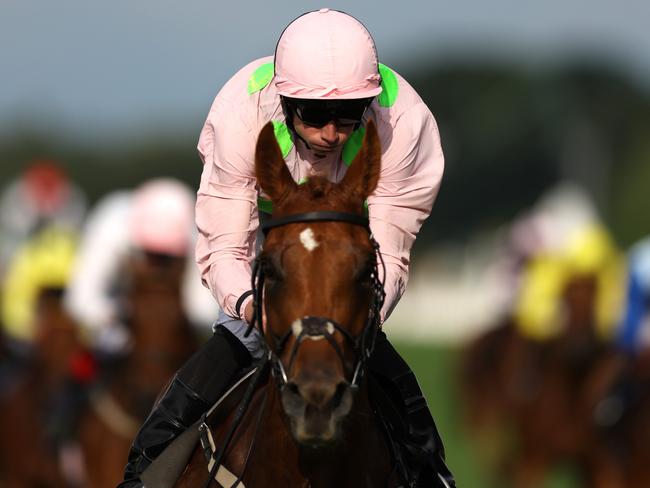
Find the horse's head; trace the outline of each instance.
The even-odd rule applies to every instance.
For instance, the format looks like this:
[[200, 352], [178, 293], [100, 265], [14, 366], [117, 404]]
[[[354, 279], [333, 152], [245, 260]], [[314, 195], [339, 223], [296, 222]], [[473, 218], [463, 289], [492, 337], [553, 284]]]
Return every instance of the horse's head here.
[[342, 181], [337, 184], [316, 176], [300, 186], [295, 183], [283, 159], [274, 135], [273, 125], [269, 124], [260, 132], [256, 152], [256, 174], [260, 186], [273, 202], [273, 219], [262, 226], [268, 231], [256, 268], [258, 291], [263, 282], [263, 306], [266, 317], [266, 341], [276, 355], [275, 364], [282, 391], [282, 404], [289, 419], [294, 436], [300, 443], [317, 444], [334, 441], [338, 436], [342, 419], [350, 412], [364, 357], [372, 348], [384, 291], [378, 279], [376, 245], [370, 234], [364, 211], [364, 201], [375, 189], [379, 176], [381, 151], [375, 126], [370, 122], [367, 128], [362, 148]]

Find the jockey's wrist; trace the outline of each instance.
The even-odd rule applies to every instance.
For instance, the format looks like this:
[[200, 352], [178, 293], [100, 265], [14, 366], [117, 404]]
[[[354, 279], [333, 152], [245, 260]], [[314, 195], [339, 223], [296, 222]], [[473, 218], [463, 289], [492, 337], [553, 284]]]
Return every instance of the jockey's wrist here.
[[[235, 310], [237, 318], [245, 320], [250, 324], [250, 320], [246, 318], [246, 313], [249, 307], [252, 313], [252, 300], [253, 292], [252, 290], [248, 290], [241, 295], [238, 299], [235, 306]], [[251, 318], [252, 320], [252, 314]]]

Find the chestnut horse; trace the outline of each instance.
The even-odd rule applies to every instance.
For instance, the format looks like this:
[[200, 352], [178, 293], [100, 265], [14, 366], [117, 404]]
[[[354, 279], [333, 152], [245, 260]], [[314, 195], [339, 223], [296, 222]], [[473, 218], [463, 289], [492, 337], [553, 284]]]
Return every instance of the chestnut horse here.
[[629, 350], [621, 354], [626, 354], [625, 361], [611, 389], [610, 394], [603, 403], [616, 413], [620, 413], [616, 422], [609, 426], [606, 438], [611, 450], [615, 453], [624, 473], [625, 487], [633, 487], [650, 486], [650, 451], [648, 447], [650, 443], [650, 351], [647, 347], [630, 356]]
[[132, 440], [149, 412], [157, 396], [176, 371], [197, 348], [197, 342], [182, 304], [181, 290], [186, 261], [185, 257], [178, 257], [144, 253], [134, 255], [128, 263], [127, 324], [131, 332], [132, 348], [105, 386], [91, 397], [91, 406], [80, 419], [79, 438], [83, 449], [89, 486], [93, 488], [113, 488], [120, 482]]
[[43, 289], [38, 297], [35, 328], [36, 332], [33, 348], [33, 356], [26, 361], [21, 375], [4, 394], [0, 407], [0, 463], [3, 467], [3, 486], [14, 488], [30, 488], [34, 487], [63, 488], [70, 486], [62, 471], [52, 437], [48, 433], [46, 422], [50, 400], [58, 394], [68, 377], [72, 358], [84, 353], [77, 325], [62, 306], [62, 289]]
[[[622, 367], [622, 358], [612, 345], [597, 337], [594, 318], [596, 282], [593, 276], [576, 274], [568, 281], [562, 297], [565, 322], [558, 336], [544, 341], [530, 339], [520, 333], [514, 320], [509, 320], [473, 342], [464, 355], [462, 378], [464, 397], [472, 428], [489, 428], [493, 450], [495, 440], [502, 441], [498, 459], [491, 459], [511, 474], [513, 486], [524, 488], [543, 486], [546, 478], [559, 463], [567, 463], [573, 466], [587, 486], [615, 488], [624, 486], [622, 468], [613, 449], [614, 440], [601, 424], [601, 406]], [[494, 439], [496, 433], [505, 434], [506, 439]]]
[[[286, 167], [270, 123], [261, 131], [257, 145], [255, 162], [256, 174], [260, 187], [274, 201], [272, 219], [261, 226], [267, 235], [254, 271], [258, 327], [264, 321], [264, 334], [271, 374], [259, 374], [260, 381], [240, 422], [236, 422], [237, 412], [231, 412], [226, 422], [210, 427], [216, 450], [212, 457], [209, 471], [204, 450], [197, 446], [176, 487], [216, 486], [346, 488], [399, 486], [394, 479], [391, 453], [369, 399], [365, 360], [371, 352], [379, 325], [379, 310], [383, 301], [383, 286], [379, 280], [377, 246], [370, 233], [363, 203], [376, 187], [380, 169], [380, 147], [375, 125], [369, 122], [362, 148], [342, 181], [336, 185], [321, 177], [313, 177], [304, 185], [297, 185]], [[219, 485], [211, 478], [216, 472]]]
[[597, 281], [593, 274], [576, 274], [567, 282], [563, 295], [565, 314], [565, 324], [560, 335], [542, 344], [543, 353], [539, 358], [539, 373], [527, 397], [521, 400], [513, 413], [518, 444], [512, 455], [514, 471], [514, 487], [531, 488], [543, 485], [546, 475], [559, 463], [571, 463], [576, 469], [586, 487], [616, 488], [625, 486], [621, 467], [601, 423], [598, 407], [607, 394], [621, 367], [621, 358], [614, 346], [597, 336], [594, 316]]

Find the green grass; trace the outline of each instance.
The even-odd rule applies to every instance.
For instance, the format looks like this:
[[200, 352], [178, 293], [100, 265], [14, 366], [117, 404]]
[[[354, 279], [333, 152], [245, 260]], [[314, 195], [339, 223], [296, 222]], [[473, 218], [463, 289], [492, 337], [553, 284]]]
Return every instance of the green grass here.
[[456, 390], [457, 381], [456, 366], [457, 351], [451, 348], [442, 346], [429, 344], [423, 345], [407, 343], [396, 343], [395, 346], [412, 368], [427, 399], [445, 446], [447, 462], [455, 477], [459, 488], [476, 488], [489, 486], [489, 474], [477, 458], [476, 450], [472, 448], [470, 439], [464, 430], [461, 407]]

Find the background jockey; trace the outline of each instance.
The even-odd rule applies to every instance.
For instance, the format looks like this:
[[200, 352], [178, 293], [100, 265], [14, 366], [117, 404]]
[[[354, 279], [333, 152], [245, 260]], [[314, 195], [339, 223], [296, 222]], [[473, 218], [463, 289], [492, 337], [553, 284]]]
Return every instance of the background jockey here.
[[48, 289], [64, 290], [67, 285], [74, 262], [77, 245], [77, 234], [67, 229], [53, 225], [41, 229], [23, 242], [15, 251], [2, 280], [0, 307], [3, 331], [16, 352], [29, 353], [36, 334], [37, 303], [41, 292]]
[[75, 260], [78, 238], [76, 233], [58, 225], [51, 224], [36, 232], [16, 250], [7, 270], [2, 284], [1, 307], [3, 326], [14, 356], [0, 366], [0, 397], [7, 395], [25, 385], [43, 387], [35, 395], [42, 404], [33, 427], [54, 448], [62, 469], [71, 482], [80, 478], [81, 457], [75, 440], [77, 417], [86, 399], [89, 384], [96, 378], [96, 367], [94, 358], [86, 348], [76, 324], [64, 312], [61, 298], [68, 283]]
[[[269, 212], [273, 204], [258, 193], [254, 170], [254, 152], [258, 134], [264, 125], [273, 120], [277, 140], [292, 176], [299, 183], [313, 175], [322, 175], [336, 182], [341, 180], [361, 145], [366, 120], [375, 120], [382, 146], [382, 168], [377, 190], [367, 201], [372, 233], [379, 243], [386, 266], [386, 299], [381, 319], [386, 320], [403, 293], [408, 279], [410, 250], [423, 221], [428, 217], [438, 190], [443, 170], [443, 157], [437, 126], [432, 114], [412, 87], [392, 69], [378, 63], [375, 45], [369, 33], [359, 21], [341, 12], [325, 9], [301, 15], [286, 28], [278, 41], [275, 56], [259, 59], [246, 66], [231, 78], [217, 95], [201, 133], [198, 149], [204, 164], [196, 210], [198, 230], [197, 259], [205, 285], [212, 291], [222, 310], [212, 338], [181, 369], [138, 433], [126, 465], [124, 487], [142, 486], [138, 476], [178, 434], [194, 422], [219, 397], [236, 375], [262, 353], [259, 336], [243, 337], [252, 315], [251, 264], [255, 254], [259, 212]], [[453, 478], [444, 464], [444, 450], [427, 406], [413, 373], [382, 333], [368, 365], [371, 372], [382, 376], [394, 386], [407, 426], [401, 455], [409, 486], [454, 486]]]
[[537, 341], [546, 341], [561, 334], [567, 319], [563, 297], [566, 286], [573, 279], [580, 276], [592, 276], [596, 283], [593, 310], [595, 336], [604, 341], [610, 341], [615, 336], [623, 303], [623, 292], [625, 276], [625, 268], [622, 254], [605, 228], [597, 223], [592, 223], [577, 227], [567, 234], [564, 242], [556, 247], [539, 250], [525, 265], [517, 302], [514, 307], [514, 314], [519, 333], [529, 339]]
[[627, 288], [625, 307], [619, 332], [618, 342], [622, 348], [632, 356], [647, 350], [650, 343], [650, 237], [647, 237], [636, 243], [628, 252], [628, 261]]
[[199, 276], [192, 255], [195, 240], [194, 215], [195, 196], [183, 182], [171, 179], [155, 179], [144, 183], [133, 191], [116, 191], [104, 197], [91, 212], [86, 224], [66, 296], [67, 308], [86, 330], [90, 340], [97, 349], [108, 354], [121, 352], [128, 344], [129, 336], [122, 319], [124, 314], [121, 290], [127, 258], [134, 252], [148, 252], [188, 258], [183, 289], [183, 302], [190, 321], [196, 325], [209, 327], [218, 311], [213, 298], [200, 284]]
[[76, 230], [82, 225], [87, 206], [86, 198], [81, 189], [70, 180], [61, 166], [51, 160], [38, 160], [30, 163], [17, 179], [6, 186], [0, 197], [0, 275], [4, 272], [17, 248], [31, 236], [43, 228], [53, 224], [61, 228]]

